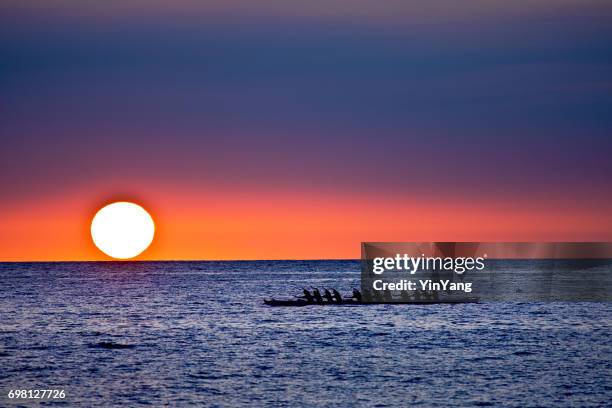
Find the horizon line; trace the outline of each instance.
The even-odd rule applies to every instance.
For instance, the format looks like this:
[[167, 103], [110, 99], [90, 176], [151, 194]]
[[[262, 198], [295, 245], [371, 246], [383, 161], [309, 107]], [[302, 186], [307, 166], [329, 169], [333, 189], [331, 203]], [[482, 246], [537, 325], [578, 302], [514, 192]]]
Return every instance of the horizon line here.
[[[293, 258], [291, 259], [168, 259], [132, 260], [128, 259], [124, 260], [119, 259], [103, 260], [22, 260], [16, 261], [12, 260], [0, 260], [0, 264], [35, 263], [127, 263], [142, 263], [165, 262], [255, 262], [267, 262], [312, 261], [316, 262], [321, 261], [362, 261], [362, 258], [317, 258], [303, 259]], [[569, 257], [551, 258], [547, 257], [537, 258], [498, 257], [497, 257], [489, 257], [488, 260], [612, 260], [612, 257]]]
[[123, 263], [138, 262], [238, 262], [287, 261], [360, 261], [360, 258], [297, 258], [275, 259], [268, 259], [258, 258], [256, 259], [119, 259], [97, 260], [0, 260], [0, 263], [76, 263], [80, 262], [84, 263], [105, 262], [119, 262]]

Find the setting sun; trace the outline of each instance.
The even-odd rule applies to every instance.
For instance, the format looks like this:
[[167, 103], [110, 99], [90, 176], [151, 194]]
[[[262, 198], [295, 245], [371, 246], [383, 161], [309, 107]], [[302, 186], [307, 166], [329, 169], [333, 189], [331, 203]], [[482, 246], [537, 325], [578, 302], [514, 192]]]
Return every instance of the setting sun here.
[[127, 259], [135, 257], [144, 251], [152, 242], [155, 230], [153, 219], [145, 209], [136, 204], [128, 202], [115, 202], [104, 207], [97, 212], [91, 223], [91, 235], [96, 246], [108, 256], [119, 259]]

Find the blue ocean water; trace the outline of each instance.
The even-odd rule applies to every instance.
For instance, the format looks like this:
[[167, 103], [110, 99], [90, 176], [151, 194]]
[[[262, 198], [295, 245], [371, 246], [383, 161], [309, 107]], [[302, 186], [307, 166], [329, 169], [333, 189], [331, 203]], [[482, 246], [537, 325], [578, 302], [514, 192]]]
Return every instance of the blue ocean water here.
[[303, 286], [336, 287], [345, 292], [359, 285], [359, 263], [355, 261], [246, 261], [242, 262], [19, 263], [0, 263], [0, 405], [31, 404], [6, 398], [10, 389], [64, 389], [66, 404], [91, 407], [154, 405], [251, 406], [312, 406], [316, 405], [401, 407], [414, 406], [499, 406], [532, 407], [609, 406], [612, 396], [612, 303], [565, 302], [541, 303], [500, 302], [456, 305], [378, 305], [331, 307], [273, 308], [263, 305], [261, 298], [297, 294]]

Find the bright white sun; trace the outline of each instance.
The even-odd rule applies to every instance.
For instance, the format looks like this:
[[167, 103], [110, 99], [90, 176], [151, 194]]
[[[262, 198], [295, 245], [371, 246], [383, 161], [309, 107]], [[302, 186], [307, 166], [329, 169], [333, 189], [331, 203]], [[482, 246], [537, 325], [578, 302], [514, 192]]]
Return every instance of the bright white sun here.
[[104, 207], [97, 212], [91, 223], [91, 235], [96, 246], [103, 252], [111, 257], [119, 259], [127, 259], [135, 257], [144, 251], [152, 242], [155, 230], [153, 219], [145, 209], [136, 204], [128, 202], [115, 202]]

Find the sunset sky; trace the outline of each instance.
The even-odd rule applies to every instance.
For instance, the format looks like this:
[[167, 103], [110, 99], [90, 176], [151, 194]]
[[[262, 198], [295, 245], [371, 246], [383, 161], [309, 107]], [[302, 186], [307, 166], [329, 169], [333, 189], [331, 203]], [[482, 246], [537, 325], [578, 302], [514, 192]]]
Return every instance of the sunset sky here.
[[100, 206], [118, 200], [136, 201], [150, 211], [157, 225], [156, 239], [138, 259], [294, 259], [359, 258], [361, 241], [612, 241], [612, 3], [608, 1], [332, 1], [159, 1], [109, 0], [105, 2], [4, 0], [0, 12], [0, 260], [98, 260], [109, 259], [95, 248], [88, 233], [91, 219]]

